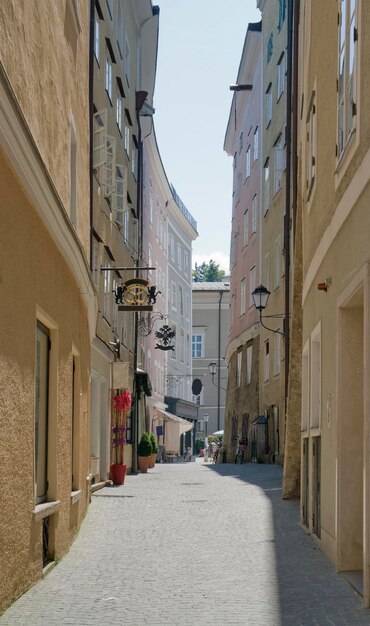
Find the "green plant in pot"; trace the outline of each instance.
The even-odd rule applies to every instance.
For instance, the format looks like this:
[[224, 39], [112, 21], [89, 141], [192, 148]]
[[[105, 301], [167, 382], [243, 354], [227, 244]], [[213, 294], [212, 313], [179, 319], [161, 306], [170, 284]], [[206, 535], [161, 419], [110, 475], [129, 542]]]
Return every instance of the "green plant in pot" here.
[[150, 467], [154, 467], [155, 465], [158, 450], [158, 446], [153, 433], [150, 434], [150, 438], [152, 449], [151, 460]]
[[149, 466], [151, 458], [152, 452], [152, 446], [149, 434], [146, 432], [144, 432], [139, 443], [138, 448], [138, 468], [141, 473], [147, 473]]

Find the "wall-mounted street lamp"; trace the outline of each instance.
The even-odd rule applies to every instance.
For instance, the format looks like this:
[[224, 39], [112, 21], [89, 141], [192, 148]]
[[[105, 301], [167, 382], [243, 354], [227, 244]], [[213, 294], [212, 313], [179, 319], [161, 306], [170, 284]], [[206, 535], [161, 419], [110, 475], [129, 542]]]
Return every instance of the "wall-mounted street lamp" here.
[[281, 335], [285, 337], [285, 332], [275, 329], [270, 328], [265, 325], [262, 320], [264, 318], [284, 318], [286, 314], [280, 314], [265, 316], [262, 315], [262, 311], [266, 308], [270, 293], [270, 291], [264, 286], [260, 283], [254, 290], [251, 295], [252, 295], [254, 305], [259, 312], [260, 316], [260, 323], [265, 329], [270, 331]]

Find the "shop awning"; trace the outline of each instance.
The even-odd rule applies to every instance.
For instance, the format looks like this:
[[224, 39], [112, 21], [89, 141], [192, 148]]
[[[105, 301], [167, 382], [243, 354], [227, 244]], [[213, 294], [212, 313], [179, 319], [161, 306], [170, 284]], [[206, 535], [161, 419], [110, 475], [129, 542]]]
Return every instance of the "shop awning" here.
[[182, 434], [192, 429], [193, 424], [184, 419], [166, 411], [157, 408], [156, 411], [165, 421], [165, 436], [164, 443], [167, 453], [179, 453], [180, 444], [180, 438]]

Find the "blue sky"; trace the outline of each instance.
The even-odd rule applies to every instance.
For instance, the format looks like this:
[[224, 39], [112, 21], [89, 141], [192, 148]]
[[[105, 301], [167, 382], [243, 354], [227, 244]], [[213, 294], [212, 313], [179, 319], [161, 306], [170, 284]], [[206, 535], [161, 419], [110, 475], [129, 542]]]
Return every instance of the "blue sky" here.
[[197, 221], [199, 237], [193, 244], [193, 263], [213, 258], [227, 272], [230, 238], [232, 179], [232, 160], [222, 151], [232, 98], [229, 86], [235, 83], [248, 22], [260, 21], [260, 13], [256, 8], [256, 0], [153, 0], [160, 8], [159, 46], [156, 87], [154, 101], [156, 111], [154, 118], [159, 149], [168, 178], [190, 212]]

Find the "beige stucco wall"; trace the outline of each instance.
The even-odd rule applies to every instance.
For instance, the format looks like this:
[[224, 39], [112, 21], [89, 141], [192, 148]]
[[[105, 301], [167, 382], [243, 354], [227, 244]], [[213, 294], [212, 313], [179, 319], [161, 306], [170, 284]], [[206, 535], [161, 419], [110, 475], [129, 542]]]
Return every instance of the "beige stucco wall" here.
[[89, 152], [88, 43], [89, 10], [87, 2], [78, 2], [81, 31], [77, 37], [73, 28], [73, 20], [70, 8], [73, 3], [69, 0], [3, 0], [0, 4], [0, 57], [33, 138], [52, 179], [58, 194], [68, 214], [70, 203], [70, 153], [71, 115], [73, 117], [77, 138], [77, 231], [88, 258], [89, 250], [89, 222], [87, 218], [89, 209]]
[[[86, 509], [87, 504], [86, 477], [88, 473], [88, 437], [89, 345], [87, 327], [87, 315], [74, 280], [20, 186], [2, 153], [0, 163], [0, 260], [2, 289], [6, 295], [1, 302], [0, 361], [0, 401], [2, 408], [0, 418], [1, 443], [0, 456], [3, 483], [1, 500], [0, 541], [2, 548], [0, 555], [1, 586], [0, 591], [0, 610], [41, 575], [42, 563], [41, 522], [33, 522], [32, 515], [35, 506], [34, 493], [34, 411], [35, 335], [37, 316], [45, 323], [50, 319], [52, 330], [53, 362], [56, 368], [54, 385], [49, 392], [50, 425], [49, 454], [55, 454], [54, 459], [49, 457], [49, 498], [63, 502], [57, 516], [57, 526], [55, 534], [55, 553], [58, 558], [66, 552]], [[79, 425], [79, 439], [78, 486], [83, 492], [79, 502], [71, 506], [71, 460], [72, 350], [73, 346], [78, 350], [81, 364], [80, 413], [76, 418]]]

